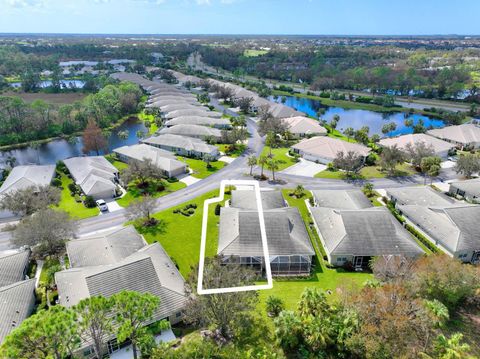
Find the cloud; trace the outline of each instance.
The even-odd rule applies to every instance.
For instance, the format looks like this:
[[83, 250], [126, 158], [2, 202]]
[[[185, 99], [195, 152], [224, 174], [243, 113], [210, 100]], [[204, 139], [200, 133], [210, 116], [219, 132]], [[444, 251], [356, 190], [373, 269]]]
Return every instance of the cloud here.
[[39, 8], [44, 6], [46, 1], [42, 0], [0, 0], [0, 5], [9, 6], [7, 7], [16, 8]]

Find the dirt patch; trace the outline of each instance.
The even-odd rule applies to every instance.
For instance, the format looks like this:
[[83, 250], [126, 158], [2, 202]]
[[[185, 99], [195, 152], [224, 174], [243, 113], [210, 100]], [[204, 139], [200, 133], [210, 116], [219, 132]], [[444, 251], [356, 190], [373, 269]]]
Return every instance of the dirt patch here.
[[87, 95], [80, 92], [58, 93], [44, 93], [40, 92], [38, 93], [34, 93], [14, 92], [10, 91], [8, 92], [4, 93], [0, 96], [15, 96], [21, 98], [28, 103], [32, 102], [39, 99], [43, 100], [46, 102], [54, 104], [69, 104], [81, 100]]

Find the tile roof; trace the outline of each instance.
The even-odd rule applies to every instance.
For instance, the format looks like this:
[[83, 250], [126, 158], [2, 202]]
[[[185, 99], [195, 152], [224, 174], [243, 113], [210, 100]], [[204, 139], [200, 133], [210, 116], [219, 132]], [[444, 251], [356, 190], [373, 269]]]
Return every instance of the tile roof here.
[[289, 117], [282, 119], [287, 123], [289, 127], [289, 131], [294, 134], [326, 134], [327, 130], [320, 125], [318, 121], [307, 117], [301, 116], [296, 116], [294, 117]]
[[407, 134], [401, 136], [383, 139], [379, 141], [379, 145], [386, 147], [392, 147], [396, 144], [399, 149], [406, 150], [408, 144], [414, 145], [422, 142], [428, 146], [432, 146], [434, 150], [435, 154], [446, 152], [455, 147], [455, 145], [437, 138], [424, 134]]
[[480, 143], [480, 126], [472, 124], [463, 124], [461, 125], [453, 126], [449, 126], [439, 129], [435, 129], [427, 131], [427, 134], [440, 138], [460, 143], [465, 145], [471, 143]]
[[292, 148], [297, 149], [308, 154], [328, 159], [334, 159], [339, 152], [346, 152], [353, 151], [363, 156], [367, 156], [371, 150], [368, 147], [355, 143], [345, 141], [324, 136], [318, 136], [306, 139], [292, 146]]

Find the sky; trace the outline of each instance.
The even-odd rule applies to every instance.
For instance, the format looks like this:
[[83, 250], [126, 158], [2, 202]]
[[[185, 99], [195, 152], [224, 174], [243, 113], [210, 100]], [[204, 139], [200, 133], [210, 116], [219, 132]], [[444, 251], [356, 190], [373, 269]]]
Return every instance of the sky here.
[[262, 34], [341, 35], [420, 35], [443, 34], [480, 35], [480, 27], [478, 17], [480, 10], [480, 0], [213, 0], [0, 0], [0, 33], [80, 33], [113, 34]]

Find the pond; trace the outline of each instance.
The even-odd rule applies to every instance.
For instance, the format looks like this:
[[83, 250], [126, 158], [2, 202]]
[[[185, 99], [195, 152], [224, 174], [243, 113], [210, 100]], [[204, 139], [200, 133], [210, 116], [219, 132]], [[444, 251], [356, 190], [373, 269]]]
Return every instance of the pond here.
[[[54, 164], [58, 161], [71, 157], [85, 155], [82, 151], [83, 145], [81, 137], [77, 137], [76, 143], [71, 143], [64, 139], [55, 140], [48, 143], [43, 144], [37, 149], [30, 147], [0, 152], [0, 168], [4, 167], [6, 160], [10, 157], [16, 158], [16, 165], [35, 164]], [[133, 118], [126, 121], [114, 130], [108, 140], [108, 153], [114, 149], [126, 145], [132, 145], [139, 142], [136, 133], [140, 130], [144, 132], [148, 132], [142, 121]], [[117, 135], [121, 131], [128, 131], [128, 138], [122, 139]], [[97, 155], [93, 152], [88, 155]]]
[[[61, 87], [64, 88], [83, 88], [85, 83], [84, 81], [80, 80], [60, 80]], [[53, 81], [49, 80], [44, 80], [39, 83], [39, 87], [42, 88], [47, 88], [51, 86]], [[21, 82], [13, 82], [9, 84], [11, 85], [9, 86], [16, 88], [20, 88], [22, 84]]]
[[394, 121], [398, 128], [387, 135], [391, 137], [406, 134], [413, 133], [413, 128], [405, 125], [405, 118], [412, 119], [413, 124], [417, 124], [422, 119], [426, 128], [436, 128], [443, 127], [446, 125], [442, 120], [417, 114], [410, 115], [399, 112], [383, 113], [366, 110], [352, 109], [346, 109], [339, 107], [330, 107], [322, 105], [320, 101], [292, 96], [285, 96], [285, 102], [282, 101], [282, 96], [275, 98], [271, 96], [270, 100], [292, 107], [313, 117], [317, 117], [317, 113], [320, 108], [324, 108], [327, 112], [321, 117], [329, 123], [335, 115], [339, 115], [340, 119], [336, 127], [339, 131], [343, 132], [346, 128], [351, 127], [355, 130], [357, 130], [364, 126], [368, 126], [370, 130], [369, 135], [377, 134], [384, 137], [381, 130], [383, 125]]

